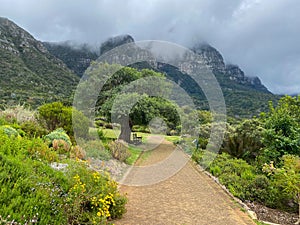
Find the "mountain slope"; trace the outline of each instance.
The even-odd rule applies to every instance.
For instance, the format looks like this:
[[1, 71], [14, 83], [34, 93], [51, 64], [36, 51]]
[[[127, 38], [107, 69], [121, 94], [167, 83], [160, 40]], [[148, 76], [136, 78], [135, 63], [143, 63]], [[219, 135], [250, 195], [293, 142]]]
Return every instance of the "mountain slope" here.
[[[222, 56], [215, 48], [207, 44], [197, 44], [190, 49], [197, 54], [201, 55], [204, 62], [213, 72], [218, 80], [223, 92], [227, 108], [228, 114], [232, 116], [241, 117], [250, 117], [254, 115], [258, 115], [260, 112], [268, 110], [268, 101], [272, 101], [276, 102], [280, 96], [274, 95], [263, 85], [258, 77], [247, 77], [244, 73], [237, 65], [226, 65]], [[167, 77], [177, 83], [193, 98], [196, 105], [202, 109], [208, 109], [208, 105], [205, 96], [200, 88], [189, 76], [180, 72], [177, 68], [157, 62], [155, 66], [143, 62], [132, 66], [139, 69], [146, 68], [150, 68], [159, 72], [165, 73]], [[121, 35], [123, 36], [112, 37], [102, 44], [100, 48], [100, 53], [104, 53], [120, 45], [127, 43], [133, 43], [134, 39], [129, 35]], [[62, 60], [68, 65], [68, 61], [76, 60], [76, 55], [68, 54], [69, 59], [61, 55], [55, 55]], [[88, 67], [87, 65], [83, 65], [82, 70]], [[64, 46], [60, 49], [63, 53]]]
[[36, 40], [27, 32], [8, 19], [0, 17], [0, 74], [1, 78], [0, 83], [0, 90], [1, 104], [24, 102], [26, 102], [32, 105], [38, 105], [46, 101], [53, 101], [57, 100], [68, 101], [73, 91], [79, 80], [77, 76], [71, 72], [69, 68], [60, 60], [51, 55], [43, 45], [42, 43]]
[[51, 54], [60, 59], [76, 74], [80, 77], [82, 76], [85, 71], [89, 66], [91, 62], [91, 61], [95, 60], [100, 56], [96, 52], [92, 51], [90, 47], [89, 46], [85, 44], [81, 45], [74, 45], [70, 42], [66, 41], [68, 42], [55, 43], [49, 42], [43, 42], [44, 45]]

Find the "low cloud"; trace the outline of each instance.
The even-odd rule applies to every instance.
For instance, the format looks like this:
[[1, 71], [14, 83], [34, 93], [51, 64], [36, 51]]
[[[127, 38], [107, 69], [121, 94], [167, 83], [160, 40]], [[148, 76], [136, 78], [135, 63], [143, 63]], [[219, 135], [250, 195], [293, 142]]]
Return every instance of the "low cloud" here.
[[300, 3], [296, 0], [274, 0], [270, 1], [254, 0], [230, 0], [226, 1], [212, 0], [191, 0], [187, 1], [175, 0], [147, 0], [143, 1], [133, 0], [122, 1], [112, 0], [92, 0], [88, 1], [80, 0], [45, 0], [41, 1], [35, 0], [0, 0], [0, 15], [9, 18], [30, 32], [38, 39], [45, 41], [58, 41], [73, 40], [81, 42], [87, 42], [98, 45], [109, 37], [121, 34], [131, 34], [137, 40], [147, 40], [152, 39], [172, 41], [186, 46], [190, 46], [197, 42], [208, 42], [219, 50], [227, 62], [237, 64], [250, 76], [259, 76], [264, 84], [272, 91], [276, 93], [300, 93], [300, 78], [299, 74], [300, 46], [298, 42], [300, 38]]

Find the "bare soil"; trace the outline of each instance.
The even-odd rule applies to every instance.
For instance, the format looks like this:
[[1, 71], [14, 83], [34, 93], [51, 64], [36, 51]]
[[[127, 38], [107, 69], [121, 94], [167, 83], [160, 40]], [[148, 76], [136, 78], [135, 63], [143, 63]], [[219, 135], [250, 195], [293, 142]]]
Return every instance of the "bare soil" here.
[[247, 203], [247, 204], [257, 215], [259, 220], [264, 221], [270, 222], [283, 225], [292, 225], [297, 221], [298, 217], [299, 216], [295, 213], [290, 213], [279, 210], [269, 208], [258, 203]]

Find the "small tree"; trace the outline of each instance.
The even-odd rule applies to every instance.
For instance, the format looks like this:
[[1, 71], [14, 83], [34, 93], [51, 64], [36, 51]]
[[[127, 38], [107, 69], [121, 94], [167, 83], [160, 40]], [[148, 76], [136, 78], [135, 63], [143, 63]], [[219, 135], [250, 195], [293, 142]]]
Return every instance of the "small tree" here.
[[265, 164], [263, 170], [264, 168], [264, 171], [269, 173], [273, 178], [276, 186], [280, 187], [287, 195], [291, 195], [298, 204], [299, 216], [298, 221], [294, 224], [300, 224], [300, 157], [291, 155], [286, 155], [282, 157], [283, 161], [283, 167], [281, 168], [275, 168], [272, 162], [269, 165]]
[[85, 138], [88, 134], [89, 124], [89, 120], [79, 111], [74, 108], [65, 106], [60, 102], [54, 102], [52, 103], [45, 104], [39, 107], [38, 112], [38, 117], [39, 121], [43, 123], [48, 130], [52, 131], [58, 128], [63, 128], [69, 136], [74, 137], [74, 129], [77, 136]]
[[276, 108], [275, 109], [271, 103], [270, 106], [270, 112], [266, 115], [265, 120], [265, 130], [263, 134], [262, 142], [265, 146], [263, 154], [264, 160], [266, 162], [270, 161], [274, 161], [275, 164], [279, 162], [278, 159], [284, 155], [291, 154], [300, 156], [300, 117], [300, 98], [293, 98], [289, 96], [281, 98]]

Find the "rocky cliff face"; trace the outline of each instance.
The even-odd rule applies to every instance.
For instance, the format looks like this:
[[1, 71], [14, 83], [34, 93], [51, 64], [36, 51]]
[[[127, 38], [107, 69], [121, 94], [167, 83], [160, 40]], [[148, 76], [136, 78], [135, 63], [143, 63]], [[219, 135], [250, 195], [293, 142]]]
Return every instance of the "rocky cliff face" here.
[[225, 75], [229, 77], [229, 79], [234, 81], [240, 84], [249, 86], [254, 88], [260, 91], [265, 92], [269, 92], [267, 88], [263, 85], [258, 77], [249, 77], [245, 76], [244, 72], [236, 65], [228, 64], [230, 65], [226, 65], [225, 71]]
[[20, 55], [20, 53], [24, 52], [29, 51], [30, 48], [34, 48], [41, 52], [46, 53], [47, 51], [45, 47], [43, 46], [41, 42], [37, 41], [27, 32], [21, 28], [19, 27], [11, 21], [5, 18], [0, 18], [0, 48], [4, 49], [16, 55]]
[[251, 87], [259, 91], [270, 93], [267, 88], [263, 85], [258, 77], [250, 77], [246, 76], [242, 70], [236, 65], [232, 65], [232, 64], [225, 65], [224, 60], [222, 56], [216, 49], [211, 46], [207, 44], [196, 44], [192, 49], [194, 52], [202, 56], [203, 59], [205, 64], [210, 68], [211, 68], [214, 73], [220, 73], [224, 75], [225, 76], [229, 77], [229, 79], [239, 84]]
[[103, 54], [108, 51], [112, 49], [121, 45], [134, 42], [134, 40], [132, 36], [128, 35], [121, 35], [119, 36], [113, 37], [108, 39], [108, 40], [101, 44], [100, 49], [100, 54]]
[[225, 71], [225, 64], [222, 56], [216, 49], [211, 46], [207, 44], [196, 44], [191, 50], [195, 53], [201, 56], [202, 56], [203, 59], [205, 64], [215, 72], [219, 72], [224, 73]]

